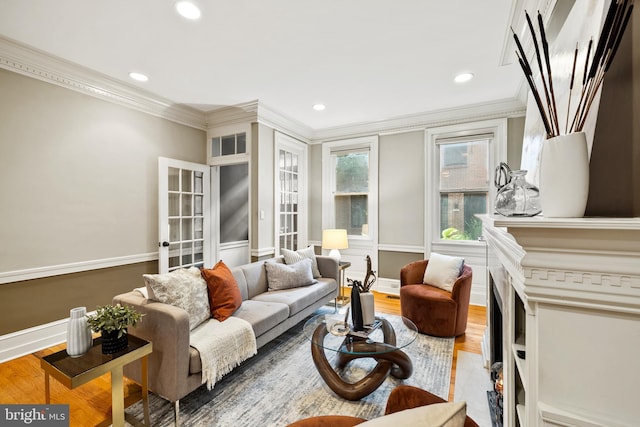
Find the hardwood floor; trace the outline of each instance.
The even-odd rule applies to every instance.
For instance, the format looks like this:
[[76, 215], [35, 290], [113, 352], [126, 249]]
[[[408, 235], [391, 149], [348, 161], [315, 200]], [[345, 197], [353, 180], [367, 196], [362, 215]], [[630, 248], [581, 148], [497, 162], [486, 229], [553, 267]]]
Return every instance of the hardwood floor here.
[[[64, 344], [0, 364], [0, 404], [44, 404], [44, 376], [38, 357], [66, 348]], [[109, 373], [98, 379], [72, 390], [67, 389], [55, 380], [51, 379], [51, 389], [52, 403], [70, 403], [71, 426], [85, 426], [99, 424], [110, 415], [111, 394]], [[470, 306], [469, 316], [466, 334], [455, 340], [449, 400], [453, 400], [457, 358], [458, 350], [481, 354], [481, 341], [486, 326], [485, 307]], [[400, 314], [400, 300], [385, 294], [375, 293], [376, 311], [392, 314]], [[137, 384], [125, 378], [125, 394], [129, 400], [139, 396], [140, 388]]]

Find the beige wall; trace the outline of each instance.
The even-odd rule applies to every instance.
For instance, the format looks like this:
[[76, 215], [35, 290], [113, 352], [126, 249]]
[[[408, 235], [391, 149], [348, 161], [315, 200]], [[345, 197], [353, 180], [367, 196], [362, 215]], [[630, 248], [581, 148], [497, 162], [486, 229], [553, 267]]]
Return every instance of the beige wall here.
[[525, 124], [525, 116], [520, 117], [509, 118], [507, 122], [507, 162], [513, 171], [514, 170], [520, 169]]
[[309, 158], [308, 164], [309, 168], [308, 180], [309, 186], [309, 192], [308, 196], [309, 204], [308, 237], [309, 241], [315, 241], [320, 242], [322, 239], [322, 144], [314, 144], [309, 146], [308, 152]]
[[[263, 124], [253, 123], [252, 128], [251, 173], [251, 218], [252, 224], [250, 248], [254, 251], [273, 247], [275, 243], [274, 224], [274, 174], [275, 160], [274, 155], [275, 145], [273, 129]], [[265, 215], [261, 220], [259, 215], [262, 210]], [[252, 256], [252, 259], [265, 258]], [[269, 254], [266, 258], [274, 256]]]
[[[0, 69], [0, 182], [0, 272], [12, 271], [157, 252], [158, 218], [158, 156], [203, 163], [206, 159], [205, 132], [126, 108], [61, 87]], [[27, 305], [14, 304], [0, 308], [0, 323], [6, 333], [9, 323], [14, 330], [32, 325], [20, 322], [24, 311], [39, 311], [34, 317], [41, 323], [67, 317], [69, 308], [85, 303], [92, 310], [98, 294], [103, 304], [111, 300], [103, 297], [122, 289], [120, 275], [117, 283], [100, 281], [90, 274], [82, 276], [73, 292], [67, 292], [64, 277], [38, 281], [37, 288], [47, 292], [32, 292], [33, 281], [0, 285], [0, 301], [4, 302], [10, 293], [12, 301], [28, 301]], [[134, 282], [141, 284], [139, 272], [150, 268], [143, 263], [144, 268], [132, 269], [123, 266], [125, 272], [136, 271], [126, 285], [129, 289]]]
[[379, 245], [396, 245], [423, 246], [424, 236], [425, 154], [424, 131], [397, 134], [380, 136], [379, 144]]

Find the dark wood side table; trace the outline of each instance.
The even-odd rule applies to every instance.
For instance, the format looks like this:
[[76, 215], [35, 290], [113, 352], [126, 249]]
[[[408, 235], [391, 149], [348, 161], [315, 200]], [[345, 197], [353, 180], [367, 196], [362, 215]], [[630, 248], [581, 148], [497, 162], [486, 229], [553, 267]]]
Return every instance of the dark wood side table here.
[[[128, 348], [115, 354], [102, 354], [101, 343], [101, 338], [95, 339], [92, 346], [87, 353], [79, 357], [71, 358], [65, 350], [59, 351], [41, 358], [41, 366], [45, 373], [45, 403], [50, 404], [50, 376], [54, 377], [67, 388], [72, 389], [95, 379], [107, 373], [111, 373], [112, 405], [112, 418], [99, 425], [108, 425], [112, 423], [114, 427], [125, 426], [125, 412], [123, 374], [123, 369], [125, 365], [140, 359], [142, 364], [142, 397], [144, 411], [145, 425], [150, 427], [150, 421], [148, 399], [148, 356], [152, 351], [152, 343], [137, 337], [129, 335], [128, 339], [129, 343]], [[140, 424], [136, 419], [126, 419], [133, 424]]]

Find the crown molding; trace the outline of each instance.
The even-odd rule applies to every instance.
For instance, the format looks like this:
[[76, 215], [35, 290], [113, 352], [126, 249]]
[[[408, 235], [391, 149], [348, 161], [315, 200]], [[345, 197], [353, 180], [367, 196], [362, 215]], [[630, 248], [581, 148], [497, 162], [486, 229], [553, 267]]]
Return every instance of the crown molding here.
[[519, 99], [507, 99], [496, 101], [469, 105], [401, 116], [389, 119], [317, 130], [314, 134], [314, 140], [324, 142], [339, 139], [358, 137], [374, 134], [385, 134], [398, 133], [416, 130], [423, 130], [429, 127], [457, 124], [473, 121], [479, 121], [500, 118], [520, 117], [525, 115], [526, 107]]
[[0, 67], [10, 71], [69, 89], [174, 122], [202, 130], [206, 130], [204, 113], [187, 106], [177, 104], [171, 100], [165, 99], [77, 64], [62, 59], [7, 38], [0, 36]]

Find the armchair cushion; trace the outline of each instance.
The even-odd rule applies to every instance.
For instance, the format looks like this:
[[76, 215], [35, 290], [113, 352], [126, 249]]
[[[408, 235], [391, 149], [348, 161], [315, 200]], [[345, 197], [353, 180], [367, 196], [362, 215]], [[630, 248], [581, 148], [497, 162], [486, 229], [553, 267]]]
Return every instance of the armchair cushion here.
[[182, 308], [188, 313], [189, 319], [189, 328], [192, 330], [210, 317], [209, 306], [207, 295], [207, 286], [205, 282], [202, 278], [198, 269], [194, 267], [187, 269], [180, 269], [164, 274], [143, 274], [149, 297], [163, 303]]
[[208, 290], [208, 296], [211, 309], [211, 316], [221, 322], [230, 317], [242, 304], [242, 296], [236, 280], [231, 271], [221, 259], [212, 269], [202, 269], [201, 273], [206, 282]]
[[460, 257], [456, 257], [435, 253], [431, 253], [428, 264], [426, 267], [423, 279], [423, 283], [451, 292], [453, 288], [453, 284], [460, 275], [464, 265], [464, 259]]
[[404, 410], [383, 416], [366, 422], [361, 424], [362, 427], [383, 427], [387, 426], [402, 427], [411, 427], [419, 425], [434, 427], [463, 427], [466, 419], [466, 402], [447, 402], [445, 403], [437, 403]]

